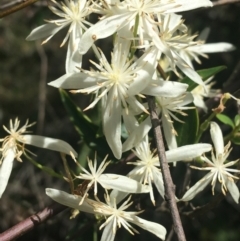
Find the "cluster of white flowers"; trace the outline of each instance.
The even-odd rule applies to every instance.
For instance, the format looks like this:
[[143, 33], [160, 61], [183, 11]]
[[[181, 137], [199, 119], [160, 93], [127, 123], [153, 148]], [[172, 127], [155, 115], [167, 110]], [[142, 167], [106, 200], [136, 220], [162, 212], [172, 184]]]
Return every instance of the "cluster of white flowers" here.
[[[146, 95], [154, 96], [157, 108], [157, 113], [161, 116], [164, 135], [168, 150], [166, 156], [168, 162], [190, 161], [198, 157], [209, 166], [203, 168], [193, 167], [202, 170], [209, 170], [210, 172], [186, 192], [178, 201], [188, 201], [192, 199], [211, 182], [213, 189], [219, 180], [224, 194], [228, 191], [237, 203], [239, 199], [239, 191], [234, 181], [237, 177], [229, 172], [239, 173], [240, 171], [228, 168], [238, 161], [224, 163], [230, 153], [229, 144], [224, 148], [222, 133], [218, 125], [212, 121], [210, 131], [216, 154], [212, 154], [212, 162], [203, 154], [212, 150], [212, 146], [208, 144], [195, 144], [178, 147], [176, 137], [177, 133], [174, 127], [174, 121], [184, 122], [185, 110], [195, 108], [193, 102], [199, 107], [207, 111], [203, 98], [212, 96], [219, 92], [211, 90], [210, 79], [205, 83], [193, 67], [192, 60], [199, 61], [199, 56], [206, 57], [205, 53], [234, 50], [233, 46], [227, 43], [205, 44], [203, 39], [195, 39], [197, 35], [191, 35], [181, 16], [176, 13], [203, 7], [211, 7], [212, 3], [208, 0], [97, 0], [90, 1], [84, 0], [66, 0], [62, 2], [53, 1], [50, 10], [61, 18], [49, 22], [33, 30], [26, 40], [44, 39], [44, 44], [64, 27], [69, 27], [67, 34], [61, 45], [62, 46], [68, 41], [66, 61], [66, 74], [48, 84], [53, 87], [67, 89], [74, 93], [94, 94], [95, 98], [85, 110], [92, 108], [99, 102], [101, 103], [103, 132], [110, 147], [116, 159], [121, 159], [122, 153], [132, 149], [138, 160], [130, 163], [136, 166], [125, 176], [109, 173], [103, 173], [109, 163], [103, 160], [98, 169], [96, 160], [88, 162], [90, 172], [80, 165], [82, 172], [76, 178], [86, 181], [85, 189], [79, 195], [66, 193], [55, 189], [46, 189], [47, 195], [57, 202], [75, 209], [105, 217], [106, 221], [99, 227], [104, 229], [101, 241], [113, 241], [118, 227], [124, 226], [131, 234], [139, 232], [128, 223], [132, 223], [151, 232], [161, 239], [165, 239], [166, 229], [159, 224], [144, 220], [135, 215], [142, 213], [125, 211], [130, 206], [129, 199], [117, 207], [120, 202], [131, 193], [149, 193], [154, 206], [155, 202], [152, 183], [156, 186], [159, 193], [163, 198], [165, 194], [161, 169], [157, 156], [150, 148], [148, 133], [151, 128], [151, 122], [146, 101]], [[10, 122], [10, 129], [4, 128], [10, 135], [1, 140], [3, 144], [0, 150], [2, 154], [0, 170], [0, 198], [5, 189], [12, 169], [14, 157], [21, 162], [21, 156], [24, 152], [24, 145], [28, 144], [61, 152], [70, 155], [75, 159], [77, 153], [65, 142], [45, 137], [26, 135], [26, 129], [31, 126], [27, 123], [19, 129], [19, 122], [17, 118], [15, 123]], [[164, 60], [163, 70], [174, 72], [179, 79], [183, 75], [188, 77], [198, 85], [191, 93], [187, 91], [189, 85], [176, 81], [165, 80], [156, 69]], [[95, 44], [96, 40], [105, 38], [114, 35], [113, 49], [110, 62], [106, 56]], [[92, 47], [99, 62], [90, 61], [94, 68], [90, 70], [81, 69], [85, 53]], [[97, 198], [98, 184], [106, 190], [104, 203]], [[93, 13], [101, 15], [97, 24], [91, 24], [87, 19]], [[89, 198], [89, 190], [93, 187], [95, 200]], [[127, 137], [123, 142], [122, 133], [123, 125], [127, 132]], [[138, 52], [143, 53], [139, 58], [135, 57]]]

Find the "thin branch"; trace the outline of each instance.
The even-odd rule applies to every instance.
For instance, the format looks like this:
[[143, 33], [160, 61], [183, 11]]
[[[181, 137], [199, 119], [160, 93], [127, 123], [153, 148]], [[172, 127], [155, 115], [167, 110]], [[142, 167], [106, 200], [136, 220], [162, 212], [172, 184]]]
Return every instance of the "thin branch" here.
[[156, 142], [157, 152], [159, 159], [163, 177], [165, 192], [165, 198], [168, 205], [169, 206], [173, 221], [173, 224], [174, 230], [177, 236], [179, 241], [186, 241], [186, 240], [180, 217], [177, 206], [176, 202], [175, 193], [175, 187], [172, 181], [172, 180], [168, 164], [166, 159], [165, 150], [160, 124], [160, 121], [156, 112], [155, 103], [155, 98], [151, 96], [147, 96], [148, 102], [151, 120], [154, 133], [155, 140]]
[[0, 13], [0, 18], [2, 18], [9, 15], [22, 9], [40, 0], [21, 0], [23, 1], [18, 1], [18, 3], [9, 8], [8, 6], [5, 10], [2, 5], [1, 8], [3, 9]]
[[0, 234], [0, 240], [3, 241], [9, 241], [14, 240], [18, 238], [24, 234], [28, 232], [34, 228], [38, 225], [44, 222], [51, 217], [56, 215], [66, 209], [68, 208], [64, 206], [56, 203], [55, 204], [49, 207], [47, 207], [43, 210], [29, 217], [11, 228]]
[[225, 5], [228, 4], [239, 3], [240, 1], [240, 0], [220, 0], [213, 2], [213, 6]]

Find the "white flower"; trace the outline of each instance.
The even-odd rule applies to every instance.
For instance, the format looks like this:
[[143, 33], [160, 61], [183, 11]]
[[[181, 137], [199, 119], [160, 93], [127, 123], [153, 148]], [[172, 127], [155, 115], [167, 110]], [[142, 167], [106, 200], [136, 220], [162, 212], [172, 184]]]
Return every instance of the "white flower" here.
[[164, 1], [154, 0], [150, 1], [138, 0], [127, 0], [123, 1], [107, 1], [102, 5], [103, 11], [99, 10], [100, 4], [97, 11], [107, 14], [103, 19], [93, 26], [88, 29], [84, 34], [82, 38], [82, 43], [80, 46], [79, 50], [81, 54], [85, 54], [95, 41], [99, 39], [105, 38], [124, 28], [124, 31], [122, 31], [124, 38], [129, 30], [138, 22], [138, 33], [140, 37], [140, 40], [143, 40], [144, 33], [148, 33], [149, 29], [148, 23], [151, 29], [155, 24], [153, 17], [155, 13], [156, 14], [169, 13], [175, 12], [179, 12], [197, 8], [201, 7], [205, 7], [212, 6], [211, 1], [205, 0], [191, 1], [193, 0], [180, 0], [174, 1], [170, 0]]
[[97, 162], [95, 158], [94, 162], [94, 166], [91, 160], [88, 160], [88, 164], [90, 171], [91, 172], [88, 171], [83, 167], [79, 164], [80, 167], [84, 173], [80, 173], [80, 175], [75, 177], [85, 180], [89, 182], [83, 195], [83, 200], [87, 195], [87, 193], [92, 186], [94, 185], [94, 194], [96, 197], [97, 193], [97, 183], [98, 183], [105, 189], [115, 189], [120, 191], [124, 191], [128, 193], [145, 193], [150, 191], [149, 187], [127, 177], [120, 175], [108, 173], [106, 174], [102, 174], [109, 163], [110, 162], [106, 162], [106, 157], [101, 163], [98, 169], [97, 168]]
[[81, 66], [82, 59], [82, 55], [78, 54], [78, 47], [80, 43], [80, 39], [84, 31], [86, 31], [90, 23], [85, 20], [86, 16], [88, 16], [91, 12], [90, 1], [84, 0], [66, 0], [63, 2], [59, 3], [55, 0], [51, 0], [55, 5], [49, 7], [52, 12], [60, 17], [60, 19], [54, 20], [48, 20], [49, 23], [38, 27], [33, 30], [27, 38], [30, 41], [44, 38], [48, 38], [42, 42], [45, 43], [54, 36], [57, 32], [65, 27], [69, 26], [67, 34], [62, 42], [61, 47], [69, 40], [67, 53], [66, 64], [66, 73], [76, 72], [76, 65]]
[[28, 120], [21, 128], [19, 128], [20, 122], [16, 117], [14, 124], [10, 119], [10, 128], [8, 129], [3, 125], [3, 129], [10, 134], [4, 138], [0, 140], [2, 142], [2, 146], [0, 149], [1, 154], [0, 165], [0, 199], [7, 185], [11, 172], [13, 164], [14, 158], [15, 158], [22, 163], [21, 155], [24, 153], [25, 145], [26, 144], [48, 149], [71, 155], [77, 156], [77, 154], [73, 148], [67, 143], [61, 140], [41, 136], [31, 135], [23, 135], [29, 132], [26, 129], [30, 127], [34, 124], [28, 124]]
[[129, 200], [125, 201], [121, 206], [117, 208], [115, 201], [111, 199], [107, 196], [105, 196], [106, 203], [89, 199], [85, 199], [82, 205], [77, 205], [82, 201], [82, 197], [77, 197], [73, 195], [58, 190], [47, 188], [45, 193], [55, 201], [72, 208], [82, 211], [99, 215], [101, 215], [106, 218], [106, 221], [100, 226], [100, 230], [104, 228], [102, 236], [100, 241], [113, 241], [115, 237], [118, 228], [122, 226], [132, 234], [139, 232], [129, 223], [131, 223], [138, 226], [152, 233], [164, 241], [166, 233], [166, 229], [162, 225], [152, 222], [143, 219], [136, 216], [143, 211], [134, 212], [124, 211], [133, 203], [129, 203]]
[[[148, 142], [148, 136], [146, 135], [143, 141], [133, 151], [135, 155], [139, 158], [136, 162], [128, 162], [128, 164], [132, 164], [136, 166], [133, 170], [128, 173], [127, 176], [144, 184], [148, 184], [151, 188], [150, 195], [150, 199], [155, 206], [155, 201], [152, 187], [152, 183], [155, 185], [160, 195], [164, 198], [165, 193], [162, 174], [159, 168], [160, 164], [159, 159], [155, 152], [150, 150], [150, 145]], [[195, 144], [191, 145], [188, 145], [167, 151], [166, 152], [166, 158], [169, 164], [178, 161], [188, 160], [188, 161], [192, 159], [200, 156], [204, 153], [210, 151], [213, 147], [209, 144]], [[115, 190], [114, 189], [109, 197], [116, 199], [118, 204], [128, 193], [121, 193]]]
[[237, 163], [239, 159], [234, 161], [226, 162], [227, 159], [231, 151], [230, 146], [230, 141], [224, 148], [223, 136], [220, 128], [217, 123], [211, 122], [210, 132], [211, 136], [215, 149], [215, 156], [212, 151], [212, 161], [206, 157], [202, 157], [202, 160], [209, 166], [200, 168], [198, 167], [192, 167], [196, 169], [209, 171], [211, 171], [207, 174], [199, 181], [187, 191], [181, 200], [184, 201], [188, 201], [192, 199], [200, 192], [211, 182], [213, 195], [214, 195], [214, 188], [218, 180], [222, 188], [221, 189], [223, 194], [226, 195], [227, 189], [236, 203], [240, 202], [239, 201], [239, 191], [236, 184], [234, 180], [239, 178], [230, 173], [240, 173], [240, 171], [229, 167]]
[[205, 103], [204, 98], [208, 98], [215, 97], [219, 92], [220, 94], [220, 90], [216, 89], [212, 89], [211, 87], [216, 83], [210, 81], [214, 78], [212, 77], [208, 79], [204, 82], [205, 86], [205, 90], [203, 87], [204, 86], [199, 85], [191, 91], [192, 94], [194, 99], [193, 102], [195, 106], [201, 108], [202, 108], [206, 113], [208, 109]]
[[146, 25], [145, 28], [150, 30], [147, 33], [149, 37], [150, 47], [147, 51], [157, 51], [159, 58], [164, 54], [167, 60], [170, 65], [172, 71], [179, 75], [178, 70], [177, 72], [176, 66], [187, 76], [195, 82], [200, 85], [204, 85], [203, 81], [199, 75], [185, 60], [180, 54], [181, 50], [186, 48], [189, 46], [193, 46], [198, 43], [192, 40], [197, 36], [192, 36], [187, 34], [187, 27], [183, 23], [182, 17], [180, 15], [172, 14], [167, 14], [165, 15], [159, 15], [158, 20], [161, 24], [151, 27], [151, 24], [149, 22], [145, 22]]

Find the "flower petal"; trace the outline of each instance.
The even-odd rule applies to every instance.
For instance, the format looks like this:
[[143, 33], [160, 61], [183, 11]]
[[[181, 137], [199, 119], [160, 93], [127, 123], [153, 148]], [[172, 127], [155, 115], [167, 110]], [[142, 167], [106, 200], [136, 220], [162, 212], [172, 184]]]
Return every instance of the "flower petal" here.
[[157, 223], [148, 221], [143, 219], [136, 216], [131, 216], [131, 215], [128, 217], [126, 217], [126, 221], [127, 220], [132, 223], [142, 228], [143, 229], [148, 231], [152, 233], [158, 237], [159, 238], [163, 240], [165, 240], [166, 233], [166, 229], [161, 225]]
[[70, 89], [77, 89], [89, 87], [96, 84], [97, 80], [95, 77], [92, 77], [85, 73], [68, 73], [55, 80], [47, 84], [49, 85], [57, 88]]
[[99, 178], [99, 182], [104, 188], [109, 189], [115, 189], [123, 192], [132, 193], [148, 193], [150, 190], [149, 186], [141, 184], [135, 180], [129, 178], [125, 176], [114, 174], [101, 174]]
[[9, 178], [12, 170], [14, 158], [15, 156], [14, 150], [10, 149], [9, 149], [0, 167], [0, 198], [5, 190], [8, 183]]
[[40, 26], [32, 30], [30, 34], [28, 35], [26, 39], [27, 41], [31, 41], [48, 37], [55, 34], [60, 30], [66, 26], [67, 25], [61, 25], [59, 26], [54, 23], [49, 23]]
[[191, 200], [200, 192], [211, 182], [211, 178], [210, 178], [212, 175], [212, 173], [210, 172], [201, 179], [193, 186], [188, 190], [180, 200], [181, 201], [189, 201]]
[[69, 207], [75, 209], [89, 213], [95, 213], [92, 206], [87, 203], [87, 200], [89, 199], [84, 199], [83, 203], [80, 206], [79, 203], [81, 202], [82, 198], [79, 196], [74, 195], [66, 193], [67, 192], [61, 191], [56, 189], [46, 188], [46, 195], [47, 195], [55, 201], [61, 204]]
[[158, 172], [154, 171], [153, 172], [153, 181], [158, 191], [162, 198], [166, 198], [164, 197], [165, 193], [165, 190], [163, 180], [162, 174], [159, 170]]
[[156, 84], [155, 83], [151, 85], [151, 84], [146, 87], [141, 93], [144, 94], [153, 96], [170, 97], [176, 97], [181, 95], [185, 93], [189, 85], [181, 83], [172, 81], [168, 81], [158, 80]]
[[237, 186], [234, 181], [235, 180], [229, 180], [227, 177], [225, 181], [226, 185], [226, 186], [233, 199], [236, 203], [239, 203], [239, 196], [240, 198], [239, 190]]
[[213, 142], [216, 154], [217, 159], [220, 154], [224, 154], [224, 143], [223, 139], [222, 132], [219, 126], [216, 122], [211, 122], [210, 126], [210, 130], [211, 138]]
[[23, 136], [24, 140], [24, 143], [27, 144], [55, 151], [69, 155], [72, 153], [75, 157], [77, 157], [77, 153], [67, 142], [57, 139], [46, 137], [35, 135], [25, 135]]
[[229, 43], [224, 43], [225, 42], [221, 43], [209, 43], [198, 46], [193, 46], [188, 48], [189, 50], [193, 50], [197, 52], [206, 53], [210, 53], [223, 52], [232, 51], [236, 49], [235, 46]]
[[121, 104], [119, 98], [114, 96], [114, 91], [112, 90], [110, 91], [109, 92], [108, 101], [106, 105], [106, 107], [103, 112], [103, 128], [106, 138], [107, 141], [114, 155], [117, 159], [120, 159], [122, 154], [121, 130]]
[[191, 160], [192, 159], [201, 156], [203, 153], [208, 152], [212, 149], [212, 146], [209, 144], [195, 144], [191, 145], [188, 145], [180, 147], [166, 151], [166, 156], [167, 160], [169, 163], [179, 161]]
[[80, 54], [85, 54], [96, 40], [105, 38], [111, 35], [117, 31], [119, 29], [123, 27], [128, 23], [129, 13], [125, 13], [127, 14], [121, 14], [112, 16], [105, 19], [99, 22], [88, 29], [83, 35], [81, 41], [81, 45], [79, 46], [79, 50]]
[[113, 231], [113, 220], [111, 220], [104, 228], [101, 238], [101, 241], [113, 241], [115, 237], [115, 233]]

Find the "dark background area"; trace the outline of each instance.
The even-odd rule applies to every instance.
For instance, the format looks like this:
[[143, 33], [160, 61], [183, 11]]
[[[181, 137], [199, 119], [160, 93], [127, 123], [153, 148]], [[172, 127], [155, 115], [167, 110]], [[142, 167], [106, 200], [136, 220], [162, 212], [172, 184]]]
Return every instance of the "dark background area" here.
[[[23, 125], [28, 118], [30, 123], [37, 121], [36, 125], [31, 127], [32, 133], [65, 140], [78, 151], [81, 149], [81, 142], [61, 102], [58, 90], [45, 84], [59, 77], [65, 73], [65, 64], [66, 46], [59, 48], [67, 29], [59, 32], [49, 42], [42, 46], [40, 41], [29, 42], [25, 40], [32, 29], [43, 24], [43, 19], [50, 19], [54, 17], [47, 7], [47, 1], [41, 1], [33, 5], [0, 20], [0, 126], [4, 125], [8, 126], [9, 120], [18, 117]], [[194, 10], [182, 14], [185, 19], [185, 23], [192, 28], [192, 32], [201, 32], [205, 27], [209, 27], [211, 31], [207, 42], [211, 43], [218, 42], [228, 42], [234, 44], [237, 48], [234, 52], [210, 54], [208, 59], [202, 59], [202, 65], [195, 65], [196, 69], [208, 68], [223, 65], [228, 68], [216, 76], [216, 88], [226, 88], [234, 92], [240, 88], [240, 78], [239, 74], [232, 82], [227, 82], [240, 60], [240, 17], [240, 4], [235, 3], [207, 9]], [[15, 161], [11, 176], [6, 190], [0, 201], [0, 233], [9, 228], [48, 205], [52, 204], [52, 200], [45, 195], [45, 188], [49, 187], [69, 191], [68, 184], [59, 179], [52, 177], [36, 168], [27, 160], [23, 157], [23, 163]], [[190, 207], [180, 203], [179, 207], [182, 213], [183, 225], [188, 241], [236, 241], [240, 239], [240, 206], [234, 203], [232, 199], [227, 195], [217, 206], [191, 218], [185, 213], [191, 211]], [[95, 241], [100, 240], [101, 232], [97, 232], [99, 225], [94, 221], [94, 217], [82, 213], [73, 220], [69, 219], [70, 211], [66, 210], [42, 224], [17, 240], [26, 240], [49, 241], [76, 240]], [[153, 208], [147, 195], [140, 198], [134, 196], [134, 203], [146, 211], [140, 216], [163, 225], [171, 232], [171, 218], [161, 199], [157, 200], [157, 205]], [[49, 166], [58, 172], [64, 172], [63, 165], [58, 153], [30, 147], [28, 148], [37, 155], [37, 161], [43, 165]], [[124, 241], [133, 240], [144, 240], [153, 241], [158, 240], [155, 236], [137, 228], [141, 233], [132, 236], [122, 229], [118, 231], [116, 239]], [[219, 190], [212, 196], [210, 187], [196, 197], [192, 203], [192, 207], [202, 206], [215, 199], [219, 200]], [[184, 176], [187, 170], [185, 164], [181, 164], [172, 170], [174, 181], [178, 185], [182, 186]], [[87, 99], [80, 95], [72, 96], [82, 109], [87, 106]], [[192, 170], [193, 184], [204, 174]], [[234, 160], [240, 156], [239, 147], [234, 147]], [[110, 42], [104, 40], [99, 44], [104, 48], [108, 47]], [[7, 135], [0, 127], [0, 139]], [[168, 241], [177, 239], [170, 234]], [[98, 233], [98, 238], [94, 240], [92, 235]], [[86, 58], [94, 58], [90, 52]], [[89, 67], [86, 61], [84, 68]], [[74, 166], [73, 162], [69, 160], [70, 165]], [[177, 189], [177, 194], [181, 193]]]

